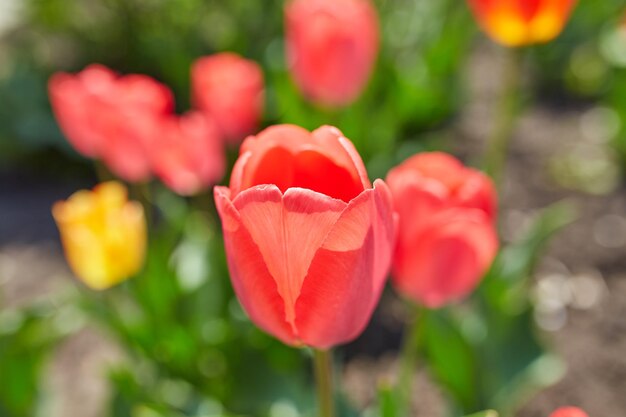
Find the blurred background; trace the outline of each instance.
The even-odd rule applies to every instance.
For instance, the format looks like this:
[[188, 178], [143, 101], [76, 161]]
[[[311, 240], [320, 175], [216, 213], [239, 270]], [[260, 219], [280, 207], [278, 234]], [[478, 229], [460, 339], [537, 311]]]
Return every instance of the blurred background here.
[[[56, 71], [75, 72], [96, 61], [123, 73], [145, 73], [172, 87], [180, 113], [190, 106], [190, 64], [200, 56], [231, 50], [260, 63], [266, 76], [266, 107], [263, 124], [292, 123], [311, 129], [327, 123], [337, 126], [354, 142], [366, 162], [371, 178], [384, 177], [388, 169], [417, 151], [439, 149], [453, 153], [469, 165], [479, 166], [493, 123], [506, 51], [482, 35], [465, 4], [456, 0], [376, 0], [381, 24], [381, 50], [369, 85], [358, 101], [345, 109], [330, 112], [305, 102], [291, 81], [284, 57], [283, 1], [271, 0], [0, 0], [0, 416], [44, 416], [48, 417], [265, 415], [273, 417], [312, 415], [314, 399], [306, 354], [281, 345], [249, 324], [231, 291], [219, 232], [181, 198], [163, 193], [156, 196], [168, 209], [165, 214], [180, 224], [179, 236], [159, 250], [166, 255], [152, 267], [180, 284], [173, 292], [140, 283], [131, 289], [153, 309], [149, 317], [119, 299], [81, 294], [64, 261], [50, 206], [80, 188], [91, 188], [97, 181], [91, 164], [69, 146], [55, 122], [48, 99], [47, 80]], [[581, 1], [562, 35], [552, 43], [526, 49], [523, 61], [523, 109], [515, 131], [501, 189], [499, 218], [504, 250], [473, 299], [453, 309], [431, 313], [425, 323], [423, 355], [414, 394], [415, 416], [457, 415], [493, 406], [520, 417], [546, 416], [557, 406], [571, 403], [584, 407], [591, 416], [618, 416], [626, 410], [626, 187], [626, 5], [623, 0]], [[392, 377], [405, 315], [402, 302], [387, 290], [370, 326], [359, 339], [337, 351], [345, 416], [373, 412], [379, 384]], [[103, 317], [111, 326], [101, 326], [93, 317]], [[124, 318], [112, 317], [113, 304]]]

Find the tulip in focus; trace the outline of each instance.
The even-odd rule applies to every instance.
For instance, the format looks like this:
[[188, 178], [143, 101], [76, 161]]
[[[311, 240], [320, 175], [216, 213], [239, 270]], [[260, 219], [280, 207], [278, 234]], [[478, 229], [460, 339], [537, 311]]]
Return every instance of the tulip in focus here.
[[53, 216], [58, 226], [67, 261], [75, 275], [89, 287], [96, 290], [106, 289], [124, 280], [137, 273], [143, 265], [146, 245], [146, 225], [142, 206], [138, 203], [127, 201], [127, 191], [124, 186], [116, 182], [108, 182], [97, 185], [92, 191], [82, 190], [75, 193], [66, 201], [55, 203], [52, 210]]
[[496, 195], [494, 187], [490, 179], [478, 171], [464, 167], [459, 161], [447, 154], [436, 152], [416, 154], [388, 173], [387, 179], [399, 217], [399, 233], [393, 263], [393, 281], [398, 291], [407, 297], [430, 308], [436, 308], [463, 298], [475, 288], [495, 257], [498, 247], [498, 242], [494, 222], [496, 207]]
[[217, 128], [211, 121], [196, 111], [180, 117], [172, 116], [162, 122], [158, 136], [152, 154], [153, 170], [166, 186], [181, 195], [192, 195], [218, 182], [223, 176], [225, 168], [225, 158], [221, 138]]
[[217, 124], [227, 141], [233, 144], [238, 144], [247, 135], [255, 132], [262, 116], [264, 100], [264, 82], [262, 68], [252, 60], [245, 59], [234, 53], [220, 53], [198, 59], [193, 65], [192, 73], [193, 96], [196, 107], [201, 110]]
[[258, 326], [287, 344], [306, 345], [322, 349], [353, 340], [363, 331], [378, 301], [387, 276], [394, 240], [395, 218], [388, 188], [382, 180], [376, 180], [372, 188], [361, 159], [351, 142], [336, 128], [324, 126], [311, 133], [297, 126], [281, 125], [266, 129], [255, 137], [248, 137], [242, 145], [240, 155], [234, 167], [229, 187], [215, 187], [215, 200], [222, 222], [228, 263], [234, 288], [241, 303], [250, 317]]
[[515, 47], [549, 42], [558, 36], [562, 31], [575, 4], [575, 0], [468, 0], [471, 8], [484, 31], [494, 40], [506, 46]]
[[582, 410], [580, 408], [574, 407], [561, 407], [553, 412], [550, 416], [551, 417], [588, 417], [587, 413], [586, 413]]
[[158, 120], [172, 112], [174, 106], [172, 94], [168, 88], [149, 77], [142, 75], [132, 75], [120, 76], [102, 65], [91, 65], [77, 74], [57, 73], [49, 81], [49, 91], [51, 104], [61, 129], [74, 148], [83, 155], [90, 158], [102, 159], [114, 174], [130, 182], [145, 181], [151, 174], [149, 152], [154, 135], [154, 127]]
[[306, 97], [313, 101], [326, 106], [338, 107], [348, 105], [358, 98], [370, 77], [377, 56], [379, 44], [379, 29], [377, 13], [370, 0], [293, 0], [285, 6], [287, 58], [295, 82]]

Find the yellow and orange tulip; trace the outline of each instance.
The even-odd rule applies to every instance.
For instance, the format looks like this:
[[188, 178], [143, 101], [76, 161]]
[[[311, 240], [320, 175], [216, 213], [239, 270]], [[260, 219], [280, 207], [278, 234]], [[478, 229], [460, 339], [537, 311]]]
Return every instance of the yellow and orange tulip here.
[[146, 224], [143, 208], [139, 203], [128, 201], [126, 188], [118, 182], [108, 182], [97, 185], [92, 191], [82, 190], [75, 193], [67, 200], [55, 203], [52, 210], [53, 216], [58, 226], [67, 261], [75, 275], [89, 287], [96, 290], [103, 290], [121, 282], [138, 272], [143, 265], [146, 248]]
[[470, 6], [483, 30], [495, 41], [509, 47], [516, 47], [549, 42], [558, 36], [562, 31], [576, 2], [575, 0], [468, 0]]

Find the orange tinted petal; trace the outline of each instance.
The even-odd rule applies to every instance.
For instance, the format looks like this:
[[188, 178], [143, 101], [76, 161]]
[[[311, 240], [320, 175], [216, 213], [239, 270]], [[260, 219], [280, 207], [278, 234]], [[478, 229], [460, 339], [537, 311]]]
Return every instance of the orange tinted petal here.
[[277, 289], [277, 283], [269, 271], [259, 247], [241, 221], [240, 215], [229, 199], [229, 190], [224, 187], [215, 187], [214, 191], [216, 205], [222, 221], [226, 254], [233, 286], [238, 298], [247, 314], [259, 327], [288, 344], [297, 344], [298, 340], [285, 316], [285, 304]]
[[576, 0], [469, 0], [470, 5], [483, 29], [496, 41], [507, 46], [520, 46], [551, 41], [562, 32]]
[[231, 181], [231, 188], [235, 194], [240, 191], [261, 184], [275, 184], [283, 191], [295, 187], [309, 189], [347, 202], [358, 195], [369, 184], [362, 161], [348, 142], [336, 128], [324, 127], [311, 133], [299, 127], [287, 125], [281, 125], [266, 129], [257, 136], [246, 139], [242, 147], [242, 156], [235, 167]]
[[275, 185], [247, 189], [236, 197], [233, 203], [240, 215], [242, 225], [246, 228], [259, 250], [285, 304], [285, 317], [288, 323], [295, 323], [295, 305], [308, 269], [316, 252], [339, 217], [346, 204], [309, 190], [299, 189], [290, 189], [283, 195]]
[[337, 221], [313, 259], [296, 304], [296, 325], [300, 336], [305, 344], [319, 348], [326, 348], [352, 340], [359, 335], [367, 324], [380, 297], [387, 275], [392, 248], [394, 243], [395, 225], [393, 220], [391, 199], [385, 184], [380, 181], [375, 184], [375, 188], [365, 191], [350, 203]]

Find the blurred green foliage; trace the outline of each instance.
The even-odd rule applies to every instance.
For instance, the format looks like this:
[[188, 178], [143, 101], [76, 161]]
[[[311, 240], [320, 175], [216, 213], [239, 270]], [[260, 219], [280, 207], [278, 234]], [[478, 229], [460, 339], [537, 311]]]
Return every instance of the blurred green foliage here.
[[[232, 50], [258, 61], [265, 70], [267, 86], [265, 125], [284, 122], [315, 128], [322, 124], [336, 124], [353, 140], [367, 162], [372, 159], [385, 160], [399, 142], [420, 140], [424, 133], [450, 121], [463, 102], [464, 65], [477, 30], [466, 7], [459, 7], [458, 1], [378, 0], [382, 35], [381, 52], [369, 87], [355, 105], [336, 111], [318, 108], [302, 99], [289, 77], [284, 58], [282, 0], [269, 0], [264, 2], [207, 0], [23, 0], [17, 9], [20, 19], [0, 40], [0, 98], [0, 158], [5, 164], [30, 163], [34, 156], [53, 147], [73, 156], [52, 118], [46, 94], [46, 80], [55, 71], [77, 71], [96, 61], [125, 73], [138, 72], [154, 76], [172, 87], [176, 95], [178, 110], [182, 111], [190, 107], [189, 67], [197, 57], [219, 51]], [[621, 0], [607, 0], [600, 3], [580, 2], [563, 35], [549, 44], [532, 48], [531, 59], [536, 90], [544, 97], [560, 97], [564, 94], [584, 98], [622, 97], [614, 93], [623, 78], [602, 51], [603, 41], [619, 22], [626, 8]]]
[[626, 13], [626, 4], [621, 0], [606, 0], [601, 2], [579, 1], [565, 30], [557, 39], [547, 44], [533, 47], [531, 53], [533, 60], [533, 78], [537, 87], [536, 91], [545, 97], [561, 98], [565, 95], [570, 98], [591, 99], [603, 97], [610, 92], [613, 73], [611, 66], [601, 51], [602, 40], [606, 33], [613, 30]]
[[285, 122], [315, 128], [323, 124], [336, 124], [351, 138], [367, 160], [376, 155], [389, 153], [397, 141], [417, 138], [419, 133], [440, 125], [453, 115], [459, 104], [461, 66], [468, 53], [472, 35], [476, 30], [466, 8], [460, 8], [455, 0], [428, 2], [406, 0], [378, 2], [383, 40], [376, 70], [368, 89], [356, 104], [346, 109], [334, 111], [313, 106], [302, 99], [289, 77], [284, 58], [282, 1], [151, 0], [24, 0], [22, 7], [23, 21], [0, 41], [0, 52], [8, 58], [0, 66], [0, 95], [8, 105], [0, 109], [0, 148], [5, 162], [16, 162], [20, 154], [26, 162], [34, 152], [53, 147], [69, 151], [54, 123], [46, 96], [46, 80], [55, 71], [76, 71], [93, 62], [102, 63], [124, 73], [137, 72], [152, 75], [169, 85], [175, 92], [179, 112], [190, 107], [189, 70], [191, 64], [198, 56], [231, 49], [257, 61], [264, 67], [267, 85], [266, 124]]
[[[21, 0], [21, 20], [0, 38], [0, 164], [32, 163], [34, 157], [51, 149], [75, 155], [62, 137], [51, 114], [46, 91], [47, 78], [55, 71], [76, 71], [95, 61], [125, 73], [136, 72], [149, 74], [173, 87], [179, 112], [190, 107], [189, 68], [196, 57], [230, 49], [258, 61], [264, 68], [267, 86], [267, 107], [264, 124], [295, 123], [311, 129], [323, 124], [335, 124], [353, 140], [374, 176], [384, 176], [388, 168], [419, 149], [442, 146], [447, 135], [436, 130], [451, 121], [463, 102], [464, 65], [478, 31], [465, 6], [460, 8], [458, 0], [377, 0], [382, 30], [381, 52], [371, 82], [359, 101], [344, 110], [322, 109], [307, 103], [299, 94], [288, 75], [284, 57], [282, 0]], [[113, 389], [108, 411], [111, 416], [128, 417], [227, 415], [270, 415], [273, 406], [311, 415], [313, 395], [306, 352], [288, 348], [256, 329], [246, 318], [231, 292], [221, 240], [207, 195], [190, 203], [162, 190], [155, 198], [165, 227], [154, 229], [146, 269], [141, 275], [108, 292], [90, 295], [81, 302], [86, 311], [128, 349], [129, 361], [110, 372]], [[428, 313], [423, 318], [423, 346], [431, 370], [454, 400], [454, 416], [493, 407], [508, 415], [528, 391], [553, 381], [561, 365], [546, 353], [534, 326], [528, 287], [531, 272], [547, 238], [571, 219], [569, 209], [556, 205], [543, 213], [525, 239], [503, 250], [472, 302], [455, 309]], [[531, 49], [531, 60], [536, 90], [550, 97], [574, 96], [584, 100], [602, 100], [614, 110], [622, 122], [616, 144], [626, 163], [626, 69], [607, 56], [606, 41], [626, 10], [622, 0], [581, 1], [567, 30], [554, 43]], [[55, 318], [64, 310], [50, 307], [3, 311], [0, 316], [0, 375], [4, 383], [0, 390], [0, 416], [20, 417], [33, 415], [40, 400], [40, 373], [56, 342], [76, 328], [59, 328]], [[380, 397], [380, 417], [396, 416], [390, 393], [383, 386]], [[356, 413], [345, 404], [342, 416]], [[488, 412], [476, 416], [493, 416]]]
[[530, 286], [534, 267], [550, 237], [560, 229], [574, 220], [573, 207], [568, 203], [558, 203], [545, 209], [536, 218], [526, 235], [518, 242], [504, 248], [499, 254], [490, 270], [469, 304], [458, 309], [424, 312], [422, 318], [422, 339], [429, 366], [436, 377], [447, 389], [458, 409], [454, 416], [489, 408], [497, 409], [504, 416], [510, 416], [529, 394], [556, 381], [562, 374], [562, 365], [558, 359], [545, 352], [534, 322]]
[[73, 295], [61, 294], [53, 298], [36, 302], [23, 308], [1, 308], [0, 313], [0, 417], [32, 417], [43, 405], [43, 385], [42, 373], [46, 363], [56, 347], [62, 339], [82, 326], [84, 319], [73, 303]]

